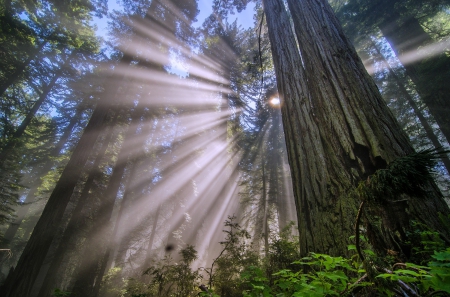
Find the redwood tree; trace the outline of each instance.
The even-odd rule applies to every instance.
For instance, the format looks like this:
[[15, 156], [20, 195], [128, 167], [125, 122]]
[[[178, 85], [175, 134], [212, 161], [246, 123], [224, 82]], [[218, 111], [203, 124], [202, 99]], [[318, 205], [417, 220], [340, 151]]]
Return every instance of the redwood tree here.
[[[413, 152], [411, 145], [384, 102], [375, 84], [367, 73], [354, 48], [346, 37], [329, 4], [324, 0], [287, 1], [291, 13], [300, 50], [297, 45], [288, 15], [282, 0], [263, 0], [279, 91], [282, 102], [282, 113], [289, 159], [294, 187], [299, 226], [301, 255], [313, 252], [341, 255], [347, 254], [348, 238], [354, 234], [354, 224], [358, 200], [347, 194], [351, 188], [377, 170], [384, 168], [395, 159]], [[408, 204], [410, 218], [420, 221], [437, 231], [448, 240], [450, 232], [444, 228], [438, 218], [438, 212], [448, 215], [450, 211], [434, 185], [430, 185], [428, 197], [409, 197]], [[375, 233], [372, 242], [379, 251], [398, 250], [391, 241], [390, 237], [402, 232], [406, 225], [401, 222], [386, 224], [384, 219], [396, 220], [400, 213], [394, 213], [389, 217], [383, 217], [382, 223], [369, 222], [367, 227]], [[385, 211], [397, 204], [393, 201], [380, 207]]]

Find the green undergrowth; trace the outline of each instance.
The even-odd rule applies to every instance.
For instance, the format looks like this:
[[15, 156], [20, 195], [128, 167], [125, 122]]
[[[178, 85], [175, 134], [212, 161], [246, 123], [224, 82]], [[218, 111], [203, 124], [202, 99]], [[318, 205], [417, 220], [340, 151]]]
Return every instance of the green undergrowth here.
[[[127, 275], [117, 268], [111, 271], [103, 280], [103, 297], [117, 297], [177, 296], [181, 297], [198, 296], [220, 297], [315, 296], [450, 296], [450, 249], [438, 232], [429, 229], [425, 224], [401, 218], [402, 214], [407, 214], [404, 202], [415, 195], [425, 195], [432, 182], [431, 171], [441, 153], [448, 153], [429, 150], [412, 154], [398, 159], [360, 183], [350, 194], [361, 201], [355, 224], [355, 235], [350, 238], [355, 244], [348, 246], [349, 258], [337, 257], [325, 254], [311, 253], [306, 257], [300, 257], [298, 239], [291, 234], [292, 224], [271, 238], [263, 252], [254, 246], [248, 232], [239, 226], [234, 217], [230, 217], [225, 222], [225, 240], [221, 243], [222, 249], [209, 267], [191, 268], [192, 263], [197, 259], [197, 253], [193, 246], [188, 246], [180, 251], [176, 262], [170, 256], [154, 262], [148, 267], [142, 267], [141, 274]], [[370, 238], [368, 230], [375, 227], [373, 217], [379, 215], [378, 222], [386, 222], [382, 230], [389, 230], [390, 237], [401, 243], [397, 251], [386, 248], [382, 250], [374, 244], [369, 243], [366, 237]], [[446, 229], [450, 230], [450, 218], [440, 214], [440, 220]], [[364, 206], [368, 209], [364, 221], [361, 219]], [[397, 206], [396, 210], [390, 215], [393, 206]]]
[[[249, 236], [239, 225], [233, 222], [234, 218], [230, 217], [227, 221], [226, 240], [221, 243], [223, 248], [211, 267], [194, 269], [189, 266], [197, 257], [197, 253], [192, 245], [180, 251], [180, 259], [176, 262], [169, 257], [156, 261], [139, 276], [119, 279], [121, 269], [115, 268], [104, 278], [102, 296], [114, 297], [187, 296], [231, 297], [307, 296], [450, 296], [450, 248], [438, 243], [430, 244], [430, 233], [419, 228], [415, 236], [424, 237], [421, 247], [414, 251], [418, 258], [424, 260], [424, 254], [429, 259], [423, 263], [396, 263], [394, 259], [389, 257], [379, 258], [369, 249], [362, 249], [366, 259], [362, 262], [356, 252], [355, 244], [347, 247], [354, 255], [348, 258], [331, 256], [326, 254], [312, 253], [307, 257], [300, 258], [299, 253], [298, 239], [291, 235], [289, 227], [271, 240], [267, 255], [261, 256], [252, 249]], [[430, 248], [441, 248], [431, 252]], [[368, 246], [363, 237], [364, 246]]]

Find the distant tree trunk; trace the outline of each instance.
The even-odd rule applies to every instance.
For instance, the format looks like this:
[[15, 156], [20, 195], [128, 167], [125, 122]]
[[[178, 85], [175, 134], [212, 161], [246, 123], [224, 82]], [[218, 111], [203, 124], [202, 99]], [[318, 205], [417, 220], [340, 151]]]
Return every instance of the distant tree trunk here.
[[[23, 203], [24, 205], [20, 206], [16, 214], [15, 220], [10, 224], [8, 228], [5, 232], [3, 237], [6, 242], [7, 243], [0, 248], [7, 248], [9, 244], [12, 240], [26, 215], [34, 199], [39, 186], [41, 184], [40, 180], [40, 176], [48, 172], [52, 167], [54, 165], [53, 162], [48, 162], [41, 168], [33, 168], [31, 175], [35, 176], [35, 180], [28, 193]], [[60, 138], [50, 154], [51, 156], [55, 156], [59, 154], [63, 147], [66, 143], [73, 130], [74, 126], [79, 122], [80, 118], [81, 111], [78, 111], [77, 113], [71, 120], [65, 129], [63, 134]], [[0, 254], [0, 263], [3, 258], [5, 254]]]
[[287, 224], [287, 217], [285, 201], [287, 198], [284, 194], [284, 189], [282, 188], [284, 175], [282, 174], [283, 168], [282, 159], [280, 153], [285, 153], [282, 149], [282, 143], [280, 143], [280, 132], [281, 121], [280, 117], [281, 115], [279, 109], [272, 109], [270, 113], [271, 120], [271, 124], [269, 132], [269, 136], [271, 148], [268, 160], [269, 160], [269, 180], [270, 188], [269, 192], [270, 200], [275, 204], [278, 215], [278, 227], [280, 232]]
[[111, 258], [113, 259], [108, 259], [111, 263], [106, 267], [111, 268], [114, 263], [114, 266], [122, 265], [122, 262], [114, 258], [117, 255], [121, 253], [122, 248], [126, 249], [126, 247], [122, 247], [122, 240], [119, 235], [119, 229], [121, 226], [124, 219], [124, 213], [126, 208], [128, 208], [131, 201], [133, 190], [132, 185], [134, 184], [133, 180], [137, 177], [137, 173], [138, 165], [139, 161], [135, 158], [130, 166], [130, 171], [128, 179], [127, 177], [127, 182], [125, 186], [125, 190], [123, 196], [122, 201], [120, 204], [120, 208], [117, 215], [116, 222], [114, 226], [114, 230], [112, 234], [113, 244], [109, 248], [112, 250], [108, 253], [112, 253]]
[[64, 266], [63, 261], [68, 252], [76, 245], [76, 241], [80, 230], [85, 230], [86, 226], [86, 220], [82, 211], [85, 206], [95, 181], [99, 179], [102, 173], [100, 170], [100, 164], [104, 158], [107, 149], [114, 135], [113, 128], [118, 116], [116, 114], [111, 122], [111, 127], [107, 130], [99, 148], [91, 170], [90, 170], [86, 181], [83, 186], [83, 189], [72, 213], [67, 226], [64, 231], [63, 235], [58, 246], [51, 259], [51, 263], [39, 292], [38, 297], [44, 297], [49, 296], [55, 288], [60, 288], [64, 272]]
[[[293, 196], [293, 190], [292, 179], [290, 174], [287, 156], [282, 156], [280, 165], [281, 173], [282, 187], [282, 191], [283, 195], [278, 197], [277, 205], [279, 217], [279, 231], [283, 230], [290, 222], [297, 222], [295, 203]], [[293, 231], [296, 235], [297, 231]], [[295, 229], [297, 230], [297, 226]]]
[[277, 220], [278, 226], [278, 230], [281, 231], [286, 227], [288, 222], [293, 219], [288, 211], [288, 200], [289, 198], [286, 190], [284, 186], [285, 182], [289, 180], [286, 176], [284, 170], [285, 170], [283, 158], [286, 150], [282, 139], [283, 131], [282, 133], [281, 113], [279, 109], [275, 107], [271, 107], [269, 110], [270, 120], [270, 124], [268, 132], [267, 154], [267, 168], [269, 179], [269, 189], [268, 193], [270, 205], [274, 205], [278, 216]]
[[[115, 229], [113, 234], [114, 238], [114, 244], [110, 247], [115, 250], [111, 256], [109, 268], [111, 268], [113, 261], [115, 267], [124, 267], [126, 257], [126, 253], [128, 249], [131, 231], [124, 223], [133, 216], [128, 213], [132, 204], [139, 203], [143, 197], [144, 198], [142, 194], [140, 195], [148, 185], [147, 183], [135, 178], [142, 175], [142, 168], [148, 169], [150, 167], [154, 165], [152, 159], [145, 151], [145, 146], [151, 147], [154, 146], [157, 139], [157, 135], [162, 132], [162, 125], [160, 125], [160, 120], [154, 126], [147, 123], [141, 131], [141, 135], [152, 135], [149, 143], [147, 138], [141, 139], [147, 143], [141, 143], [142, 147], [131, 156], [132, 164], [130, 172], [130, 177], [128, 178], [124, 193], [116, 221]], [[154, 114], [150, 113], [149, 117], [152, 118]], [[154, 152], [154, 155], [159, 155], [159, 152]]]
[[0, 168], [2, 167], [5, 161], [8, 157], [10, 153], [16, 145], [18, 140], [23, 134], [33, 118], [34, 118], [36, 113], [47, 98], [48, 95], [60, 77], [60, 73], [56, 73], [51, 80], [43, 89], [41, 94], [39, 95], [39, 99], [35, 102], [33, 106], [19, 126], [10, 138], [8, 138], [8, 141], [3, 149], [0, 153]]
[[[348, 196], [348, 191], [360, 181], [400, 156], [413, 152], [407, 138], [385, 104], [376, 86], [366, 71], [356, 52], [344, 34], [328, 3], [323, 0], [288, 1], [289, 6], [301, 52], [300, 56], [287, 14], [282, 0], [264, 0], [264, 9], [267, 19], [278, 88], [282, 101], [282, 112], [286, 141], [294, 188], [299, 226], [301, 255], [305, 256], [310, 252], [326, 253], [333, 255], [347, 255], [348, 238], [353, 234], [353, 227], [358, 202]], [[446, 216], [450, 211], [434, 186], [430, 198], [410, 200], [411, 218], [422, 221], [448, 238], [450, 232], [441, 226], [437, 214], [442, 211]], [[377, 245], [391, 248], [389, 234], [378, 237]], [[427, 210], [417, 214], [418, 206]]]
[[[106, 91], [100, 99], [72, 155], [52, 193], [34, 230], [20, 258], [10, 282], [6, 283], [0, 290], [3, 296], [14, 297], [29, 297], [31, 293], [34, 283], [48, 251], [60, 225], [64, 212], [89, 156], [92, 148], [105, 124], [105, 118], [120, 86], [112, 84], [106, 87]], [[121, 62], [127, 65], [132, 61], [125, 56]]]
[[154, 215], [153, 219], [152, 228], [146, 251], [146, 259], [142, 268], [145, 270], [145, 269], [149, 268], [150, 262], [151, 262], [152, 252], [153, 247], [156, 234], [157, 230], [158, 222], [160, 217], [162, 206], [162, 204], [160, 204], [157, 209], [155, 214]]
[[[8, 74], [6, 80], [0, 84], [0, 96], [1, 98], [8, 88], [22, 78], [26, 69], [29, 65], [30, 63], [36, 56], [44, 47], [47, 43], [47, 41], [44, 41], [39, 44], [37, 48], [30, 52], [28, 58], [24, 61], [17, 67], [15, 69], [13, 72]], [[12, 1], [8, 1], [9, 3]]]
[[444, 53], [442, 53], [414, 61], [409, 60], [419, 53], [420, 48], [424, 46], [433, 44], [433, 40], [424, 30], [417, 19], [413, 17], [409, 17], [402, 21], [402, 16], [395, 10], [394, 1], [392, 3], [392, 14], [384, 19], [379, 26], [381, 31], [392, 47], [398, 58], [403, 65], [407, 74], [415, 84], [417, 92], [428, 107], [432, 115], [436, 121], [445, 137], [450, 143], [450, 83], [450, 58]]
[[[128, 165], [130, 144], [133, 137], [137, 135], [139, 130], [139, 125], [144, 109], [138, 107], [133, 112], [131, 121], [124, 133], [125, 137], [110, 179], [107, 188], [100, 198], [100, 204], [94, 218], [93, 226], [86, 240], [78, 269], [77, 269], [75, 282], [72, 291], [74, 296], [85, 297], [95, 297], [98, 293], [99, 285], [103, 277], [104, 269], [101, 271], [108, 259], [105, 259], [105, 254], [109, 254], [108, 246], [113, 242], [110, 239], [113, 231], [110, 221], [113, 211], [116, 199], [125, 171], [126, 166]], [[136, 127], [136, 131], [130, 133], [130, 127]]]
[[[380, 50], [376, 44], [372, 42], [372, 46], [376, 52], [376, 58], [380, 60], [385, 68], [388, 70], [389, 74], [396, 83], [399, 89], [401, 94], [412, 108], [417, 118], [418, 118], [424, 129], [427, 137], [428, 137], [433, 145], [437, 149], [443, 147], [438, 138], [434, 132], [431, 126], [416, 103], [414, 99], [408, 91], [405, 86], [406, 82], [399, 77], [393, 70], [388, 62], [384, 57]], [[441, 159], [448, 173], [450, 174], [450, 160], [447, 155], [442, 155]]]
[[269, 246], [269, 226], [268, 222], [269, 218], [269, 207], [267, 191], [268, 186], [267, 185], [266, 167], [265, 160], [266, 155], [263, 155], [261, 159], [262, 175], [262, 195], [261, 195], [263, 207], [263, 223], [262, 221], [263, 226], [264, 246], [264, 250], [266, 258], [268, 256]]

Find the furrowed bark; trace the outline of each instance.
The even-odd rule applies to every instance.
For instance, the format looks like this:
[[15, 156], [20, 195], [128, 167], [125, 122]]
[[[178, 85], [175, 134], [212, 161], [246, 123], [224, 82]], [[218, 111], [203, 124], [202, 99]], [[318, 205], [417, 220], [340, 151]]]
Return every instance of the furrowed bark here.
[[[408, 140], [384, 102], [375, 84], [367, 73], [355, 50], [344, 34], [328, 3], [322, 0], [288, 1], [301, 54], [297, 47], [285, 8], [281, 0], [265, 0], [264, 4], [277, 79], [278, 89], [282, 99], [282, 111], [289, 161], [291, 168], [299, 225], [301, 255], [306, 256], [310, 251], [335, 255], [347, 255], [348, 238], [353, 234], [353, 224], [357, 211], [358, 200], [347, 195], [348, 191], [367, 176], [382, 168], [398, 157], [414, 152]], [[448, 206], [431, 185], [432, 197], [419, 203], [413, 198], [411, 210], [417, 208], [416, 204], [426, 204], [436, 218], [438, 210], [449, 214]], [[390, 247], [389, 234], [376, 234], [382, 245]], [[435, 220], [427, 225], [445, 234], [449, 234]], [[420, 214], [414, 213], [413, 218], [427, 219]]]

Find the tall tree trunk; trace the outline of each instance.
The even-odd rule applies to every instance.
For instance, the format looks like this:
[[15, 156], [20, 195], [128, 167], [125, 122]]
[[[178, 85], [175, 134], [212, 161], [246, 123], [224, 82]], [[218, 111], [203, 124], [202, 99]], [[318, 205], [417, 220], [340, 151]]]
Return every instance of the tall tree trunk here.
[[[98, 274], [98, 280], [102, 279], [106, 271], [112, 264], [115, 259], [115, 249], [123, 243], [118, 239], [117, 239], [119, 228], [123, 219], [123, 214], [129, 203], [131, 203], [132, 193], [134, 189], [132, 185], [137, 173], [139, 161], [145, 157], [145, 144], [143, 143], [141, 149], [134, 152], [128, 156], [130, 165], [130, 171], [127, 178], [125, 189], [120, 207], [115, 222], [111, 237], [112, 239], [107, 246], [107, 250], [103, 257]], [[152, 128], [146, 121], [153, 119], [153, 112], [146, 116], [144, 110], [141, 110], [142, 122], [142, 129], [138, 127], [136, 130], [135, 135], [149, 135]], [[97, 296], [100, 290], [101, 282], [96, 281], [93, 290], [93, 296]], [[141, 137], [144, 143], [148, 141], [149, 138]]]
[[[107, 248], [112, 241], [110, 240], [113, 229], [111, 227], [110, 221], [113, 211], [116, 199], [125, 171], [129, 158], [129, 145], [134, 136], [138, 134], [139, 128], [138, 124], [145, 109], [137, 107], [133, 112], [132, 119], [125, 133], [125, 137], [110, 179], [107, 188], [100, 198], [100, 204], [94, 218], [93, 226], [88, 236], [84, 245], [84, 252], [82, 255], [81, 262], [76, 273], [76, 279], [72, 291], [74, 296], [85, 297], [96, 297], [101, 280], [103, 276], [99, 274], [107, 260], [104, 256], [109, 253], [109, 249]], [[137, 127], [133, 133], [129, 133], [130, 127]]]
[[142, 167], [148, 168], [149, 162], [144, 162], [144, 165], [141, 164], [142, 159], [145, 155], [141, 156], [135, 156], [128, 180], [125, 189], [120, 207], [116, 220], [116, 222], [113, 233], [114, 242], [111, 248], [115, 251], [112, 255], [111, 264], [107, 266], [111, 268], [112, 264], [116, 267], [124, 267], [125, 264], [126, 254], [129, 244], [129, 235], [133, 232], [128, 228], [124, 231], [120, 231], [119, 228], [123, 229], [124, 225], [123, 222], [133, 217], [127, 213], [132, 204], [141, 201], [143, 195], [136, 195], [136, 193], [141, 193], [146, 184], [142, 183], [136, 183], [136, 178], [142, 172], [138, 170]]
[[[283, 181], [283, 175], [281, 171], [283, 170], [282, 161], [280, 154], [280, 149], [282, 148], [282, 144], [280, 142], [280, 125], [281, 123], [279, 110], [274, 108], [270, 113], [271, 123], [269, 134], [270, 143], [271, 147], [269, 153], [269, 161], [268, 165], [269, 169], [269, 181], [270, 187], [269, 194], [271, 203], [275, 204], [278, 215], [278, 227], [280, 232], [287, 224], [287, 215], [285, 211], [285, 206], [284, 202], [285, 198], [282, 187]], [[285, 150], [281, 150], [282, 154]]]
[[[92, 115], [88, 124], [73, 153], [71, 158], [62, 173], [40, 217], [15, 269], [12, 279], [0, 289], [3, 296], [12, 297], [29, 297], [34, 283], [48, 251], [60, 225], [64, 212], [88, 158], [91, 150], [105, 124], [105, 118], [113, 103], [117, 92], [120, 86], [111, 84], [106, 87], [106, 91], [100, 99]], [[126, 66], [132, 60], [125, 56], [122, 61]]]
[[[416, 116], [419, 120], [423, 127], [425, 131], [426, 135], [430, 140], [433, 145], [436, 149], [443, 147], [438, 138], [434, 132], [431, 126], [420, 109], [417, 105], [414, 99], [405, 87], [406, 81], [398, 76], [391, 67], [387, 60], [384, 57], [377, 45], [372, 41], [372, 46], [376, 52], [376, 58], [381, 61], [384, 67], [388, 70], [389, 74], [395, 82], [399, 89], [401, 95], [405, 98], [408, 103], [412, 108]], [[448, 173], [450, 174], [450, 160], [447, 155], [442, 155], [441, 159]]]
[[[20, 206], [16, 214], [16, 217], [5, 232], [3, 237], [7, 244], [2, 246], [1, 248], [7, 248], [9, 243], [11, 242], [27, 213], [35, 197], [37, 191], [40, 184], [40, 176], [50, 171], [54, 163], [52, 162], [48, 162], [41, 168], [33, 168], [31, 175], [35, 176], [35, 180], [28, 193], [23, 203], [24, 205]], [[74, 127], [80, 120], [81, 111], [79, 111], [71, 120], [65, 129], [63, 134], [60, 138], [50, 154], [50, 155], [55, 156], [59, 154], [71, 134]], [[0, 263], [3, 258], [3, 254], [0, 254]]]
[[155, 214], [154, 215], [151, 233], [147, 247], [145, 261], [143, 267], [142, 265], [143, 270], [144, 270], [150, 267], [149, 265], [150, 265], [152, 257], [152, 251], [156, 234], [157, 230], [158, 223], [161, 212], [162, 206], [162, 204], [160, 204], [157, 209]]
[[448, 141], [450, 141], [450, 100], [450, 59], [444, 52], [430, 57], [424, 57], [417, 60], [411, 60], [414, 56], [419, 54], [420, 48], [428, 45], [433, 46], [433, 40], [424, 30], [417, 19], [413, 17], [409, 17], [402, 21], [402, 17], [396, 10], [393, 4], [391, 15], [383, 19], [383, 21], [379, 26], [381, 31], [392, 47], [398, 58], [403, 65], [407, 74], [415, 84], [417, 92], [428, 107], [431, 113]]
[[[47, 43], [47, 41], [44, 41], [39, 44], [37, 48], [30, 52], [28, 58], [24, 61], [17, 67], [15, 69], [12, 73], [8, 74], [6, 80], [0, 84], [0, 96], [1, 98], [8, 88], [22, 78], [26, 69], [29, 65], [30, 63], [43, 48]], [[6, 1], [9, 2], [10, 4], [10, 1]]]
[[[358, 202], [346, 193], [361, 180], [401, 156], [413, 152], [407, 138], [385, 104], [375, 84], [365, 70], [353, 47], [345, 36], [327, 1], [321, 0], [288, 1], [289, 6], [301, 52], [300, 56], [285, 8], [282, 0], [264, 0], [264, 9], [267, 19], [278, 88], [282, 102], [282, 113], [289, 160], [291, 168], [299, 225], [301, 255], [306, 256], [310, 251], [335, 255], [347, 255], [348, 238], [353, 234], [353, 226]], [[449, 232], [441, 226], [437, 217], [438, 211], [450, 213], [448, 208], [437, 191], [431, 198], [424, 198], [422, 207], [429, 203], [425, 216], [415, 213], [413, 218], [423, 220], [432, 228], [447, 236]], [[389, 233], [386, 237], [379, 237], [380, 245], [390, 247]], [[411, 209], [415, 209], [421, 202], [411, 199]], [[434, 214], [434, 219], [426, 218]]]
[[290, 177], [286, 170], [287, 165], [286, 156], [286, 148], [283, 137], [281, 113], [278, 108], [274, 108], [271, 111], [271, 126], [269, 137], [274, 148], [272, 149], [269, 160], [270, 176], [270, 195], [275, 197], [271, 198], [275, 204], [278, 215], [278, 228], [280, 233], [291, 221], [296, 221], [295, 212], [294, 201], [292, 198], [292, 182]]
[[261, 159], [262, 175], [262, 195], [261, 195], [263, 207], [263, 222], [264, 250], [266, 258], [268, 256], [269, 248], [269, 226], [268, 222], [269, 218], [269, 207], [267, 191], [267, 181], [266, 170], [265, 159], [266, 155], [264, 155], [264, 148], [263, 151], [263, 155]]
[[82, 192], [72, 213], [67, 226], [64, 231], [63, 235], [58, 246], [51, 259], [51, 263], [40, 289], [38, 297], [44, 297], [49, 296], [55, 288], [61, 288], [61, 284], [64, 271], [63, 261], [68, 252], [76, 245], [76, 241], [80, 230], [85, 230], [86, 226], [86, 221], [82, 211], [85, 206], [95, 181], [101, 177], [100, 165], [105, 155], [107, 149], [114, 135], [113, 130], [114, 125], [118, 117], [117, 113], [112, 121], [111, 126], [105, 133], [105, 136], [99, 148], [91, 170], [88, 175], [86, 182], [84, 183]]
[[[113, 243], [110, 248], [112, 253], [110, 264], [106, 267], [112, 268], [112, 265], [116, 266], [123, 265], [122, 254], [126, 252], [127, 247], [125, 245], [129, 242], [123, 243], [126, 241], [119, 237], [119, 229], [122, 225], [122, 221], [124, 220], [124, 213], [126, 208], [128, 208], [131, 203], [132, 194], [134, 190], [132, 186], [134, 185], [134, 180], [137, 176], [137, 171], [139, 162], [137, 159], [133, 159], [129, 175], [123, 196], [117, 216], [112, 236], [113, 240]], [[121, 253], [124, 248], [125, 252]]]
[[[294, 222], [298, 221], [296, 213], [295, 200], [293, 197], [293, 186], [287, 158], [287, 155], [281, 157], [280, 169], [281, 167], [282, 191], [283, 195], [280, 197], [280, 201], [277, 201], [278, 206], [279, 220], [279, 227], [280, 231], [284, 229], [290, 222]], [[298, 233], [297, 231], [293, 231], [294, 235]], [[294, 229], [297, 230], [297, 228]]]
[[33, 118], [34, 118], [36, 113], [47, 98], [48, 95], [60, 77], [60, 73], [56, 73], [51, 80], [43, 89], [40, 95], [38, 100], [33, 104], [33, 106], [19, 126], [13, 134], [8, 140], [8, 141], [3, 149], [0, 153], [0, 169], [11, 152], [15, 147], [19, 138], [21, 137], [30, 123]]

